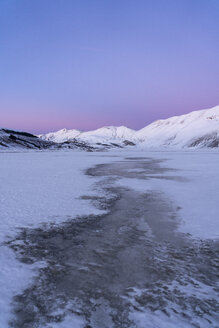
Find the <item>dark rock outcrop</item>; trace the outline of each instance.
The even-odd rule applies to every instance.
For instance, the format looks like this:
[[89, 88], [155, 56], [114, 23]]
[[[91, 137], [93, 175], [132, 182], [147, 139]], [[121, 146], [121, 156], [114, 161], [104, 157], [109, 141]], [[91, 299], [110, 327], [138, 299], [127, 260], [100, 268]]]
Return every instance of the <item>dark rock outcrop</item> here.
[[96, 149], [90, 145], [84, 142], [76, 140], [67, 141], [62, 143], [57, 143], [50, 141], [44, 140], [32, 134], [25, 132], [16, 131], [7, 129], [0, 129], [0, 149], [29, 149], [44, 150], [49, 149], [53, 150], [64, 149], [77, 149], [87, 151], [95, 151]]

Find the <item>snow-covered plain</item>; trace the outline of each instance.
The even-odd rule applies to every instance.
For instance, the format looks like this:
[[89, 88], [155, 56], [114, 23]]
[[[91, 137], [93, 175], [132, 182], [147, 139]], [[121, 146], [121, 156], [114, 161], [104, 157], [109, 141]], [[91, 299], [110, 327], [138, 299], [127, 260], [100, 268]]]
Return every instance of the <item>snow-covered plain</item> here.
[[[35, 227], [44, 223], [59, 223], [76, 217], [80, 215], [97, 214], [102, 212], [95, 208], [85, 200], [79, 198], [84, 195], [96, 195], [97, 191], [92, 189], [93, 180], [88, 178], [83, 174], [83, 170], [98, 163], [108, 161], [103, 154], [100, 156], [95, 153], [77, 152], [40, 152], [35, 151], [31, 152], [22, 152], [0, 153], [0, 244], [6, 241], [8, 236], [12, 238], [21, 227]], [[24, 265], [16, 261], [14, 253], [7, 246], [1, 246], [0, 255], [1, 270], [0, 273], [0, 327], [8, 328], [7, 323], [10, 316], [10, 305], [13, 295], [17, 294], [30, 280], [34, 274], [29, 265]]]
[[[97, 180], [83, 174], [85, 169], [98, 164], [120, 161], [127, 157], [149, 157], [163, 160], [162, 166], [173, 169], [158, 176], [154, 175], [145, 180], [139, 180], [124, 178], [117, 181], [118, 186], [127, 186], [139, 191], [157, 191], [163, 194], [179, 209], [178, 214], [181, 221], [179, 229], [184, 232], [190, 233], [195, 238], [210, 238], [215, 239], [219, 237], [218, 230], [219, 204], [218, 200], [219, 184], [219, 152], [145, 152], [137, 150], [118, 150], [102, 153], [89, 153], [72, 151], [32, 152], [0, 153], [0, 243], [4, 242], [15, 235], [19, 228], [26, 227], [33, 227], [48, 223], [54, 223], [58, 224], [81, 215], [97, 214], [102, 212], [80, 197], [84, 195], [96, 195], [102, 191], [95, 188]], [[9, 328], [8, 321], [11, 315], [10, 303], [14, 294], [18, 294], [28, 284], [35, 274], [36, 266], [22, 264], [16, 260], [13, 251], [6, 246], [0, 246], [0, 261], [1, 265], [0, 278], [0, 327]], [[83, 326], [81, 319], [66, 318], [66, 323], [72, 324], [74, 321], [74, 328]], [[54, 324], [54, 327], [68, 327], [63, 324]]]
[[218, 200], [219, 186], [219, 153], [215, 151], [194, 152], [190, 151], [184, 152], [154, 152], [145, 153], [147, 157], [150, 157], [164, 160], [161, 166], [174, 169], [163, 175], [155, 176], [147, 182], [133, 179], [128, 179], [124, 178], [118, 181], [118, 185], [127, 186], [139, 191], [155, 190], [163, 193], [179, 208], [179, 217], [181, 221], [180, 231], [192, 234], [195, 238], [219, 238], [219, 204]]

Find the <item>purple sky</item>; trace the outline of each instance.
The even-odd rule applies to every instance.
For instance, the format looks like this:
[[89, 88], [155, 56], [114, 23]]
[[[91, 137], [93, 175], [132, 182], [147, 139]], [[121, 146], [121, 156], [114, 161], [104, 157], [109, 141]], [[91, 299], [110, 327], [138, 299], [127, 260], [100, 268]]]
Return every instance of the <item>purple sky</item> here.
[[114, 1], [104, 0], [64, 0], [39, 0], [35, 1], [23, 0], [0, 0], [0, 126], [38, 133], [61, 129], [65, 127], [86, 130], [108, 125], [125, 125], [138, 130], [154, 120], [214, 106], [219, 103], [219, 0], [118, 0]]

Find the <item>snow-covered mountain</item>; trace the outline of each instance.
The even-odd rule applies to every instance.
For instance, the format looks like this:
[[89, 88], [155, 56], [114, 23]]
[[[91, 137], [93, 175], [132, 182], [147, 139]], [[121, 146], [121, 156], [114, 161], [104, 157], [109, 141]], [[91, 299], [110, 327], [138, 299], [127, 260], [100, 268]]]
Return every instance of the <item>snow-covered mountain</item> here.
[[79, 136], [80, 132], [81, 133], [80, 131], [75, 129], [69, 130], [64, 128], [56, 132], [53, 132], [43, 135], [44, 134], [37, 136], [44, 140], [52, 141], [60, 143], [63, 142], [74, 139]]
[[39, 136], [45, 140], [57, 142], [59, 143], [76, 139], [96, 146], [101, 144], [110, 145], [116, 144], [120, 146], [137, 144], [144, 148], [159, 149], [178, 149], [194, 147], [199, 148], [205, 147], [212, 148], [219, 147], [219, 105], [210, 109], [195, 111], [184, 115], [172, 117], [168, 119], [160, 120], [156, 121], [142, 129], [137, 131], [128, 128], [124, 126], [116, 127], [112, 126], [100, 128], [96, 130], [85, 132], [81, 132], [77, 130], [69, 130], [65, 129], [55, 132]]
[[48, 149], [52, 150], [65, 149], [78, 149], [86, 151], [93, 151], [98, 150], [85, 142], [81, 141], [75, 139], [71, 141], [67, 141], [60, 143], [55, 142], [48, 140], [43, 140], [37, 136], [31, 134], [26, 132], [17, 131], [6, 129], [0, 129], [0, 150], [9, 150], [13, 149], [17, 150], [22, 149], [28, 149], [43, 150]]
[[137, 139], [142, 142], [141, 145], [150, 148], [185, 148], [196, 147], [200, 148], [204, 147], [213, 148], [219, 147], [219, 105], [210, 109], [190, 112], [192, 113], [179, 116], [175, 116], [168, 119], [155, 121], [155, 122], [136, 132]]
[[124, 126], [117, 127], [113, 126], [103, 127], [95, 130], [84, 132], [75, 129], [71, 130], [63, 129], [56, 132], [52, 132], [44, 135], [35, 136], [29, 133], [16, 131], [5, 129], [0, 129], [0, 149], [15, 148], [40, 149], [58, 149], [62, 148], [75, 149], [79, 149], [91, 151], [108, 149], [114, 147], [135, 146], [145, 149], [155, 149], [159, 150], [172, 149], [205, 148], [219, 148], [219, 105], [210, 109], [195, 111], [184, 115], [172, 117], [168, 119], [160, 120], [156, 121], [142, 129], [137, 131], [128, 128]]
[[86, 142], [97, 145], [104, 144], [110, 145], [114, 144], [121, 145], [134, 143], [135, 139], [136, 131], [128, 128], [124, 126], [117, 127], [113, 126], [107, 126], [109, 127], [104, 127], [94, 130], [85, 132], [81, 132], [75, 129], [71, 130], [63, 129], [56, 132], [49, 133], [44, 135], [40, 135], [38, 136], [44, 140], [53, 141], [59, 143], [76, 139], [81, 141]]
[[119, 142], [127, 140], [131, 140], [131, 141], [135, 140], [135, 133], [137, 132], [124, 126], [117, 127], [113, 126], [109, 126], [107, 127], [103, 127], [96, 130], [86, 132], [82, 132], [78, 137], [82, 140], [89, 142], [96, 143], [101, 142], [99, 143], [108, 142]]
[[7, 129], [0, 129], [0, 149], [17, 148], [17, 149], [21, 148], [32, 149], [40, 149], [57, 148], [57, 144], [49, 141], [43, 140], [32, 134], [25, 132], [16, 131]]

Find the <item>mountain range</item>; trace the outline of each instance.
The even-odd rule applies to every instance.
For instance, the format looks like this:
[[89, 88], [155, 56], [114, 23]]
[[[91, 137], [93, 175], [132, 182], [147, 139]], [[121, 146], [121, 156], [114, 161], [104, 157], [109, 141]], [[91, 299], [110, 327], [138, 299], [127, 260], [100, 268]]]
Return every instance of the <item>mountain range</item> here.
[[155, 149], [159, 150], [172, 149], [207, 148], [219, 148], [219, 105], [210, 109], [195, 111], [184, 115], [176, 116], [166, 119], [156, 121], [137, 131], [124, 126], [117, 127], [113, 126], [107, 126], [94, 130], [85, 132], [74, 129], [69, 130], [65, 129], [36, 136], [29, 133], [16, 131], [5, 129], [0, 129], [0, 149], [4, 149], [13, 147], [40, 149], [58, 149], [62, 148], [81, 149], [90, 151], [106, 149], [114, 147], [135, 146], [147, 149]]
[[147, 148], [154, 148], [158, 149], [169, 148], [178, 149], [196, 147], [200, 148], [205, 147], [214, 148], [219, 147], [219, 105], [210, 109], [195, 111], [188, 114], [177, 116], [162, 120], [158, 120], [139, 130], [138, 131], [130, 129], [124, 126], [117, 127], [113, 126], [103, 127], [96, 130], [84, 132], [75, 129], [71, 130], [64, 129], [54, 132], [38, 136], [44, 140], [60, 143], [76, 139], [96, 146], [106, 144], [115, 143], [119, 145], [130, 144], [137, 144]]

